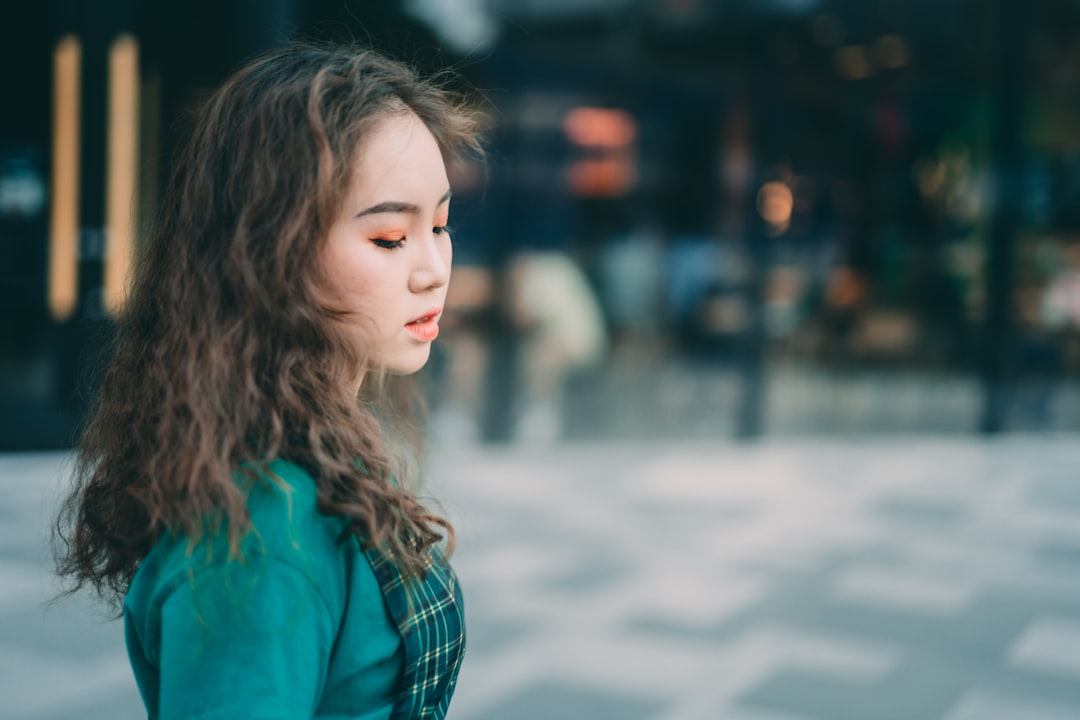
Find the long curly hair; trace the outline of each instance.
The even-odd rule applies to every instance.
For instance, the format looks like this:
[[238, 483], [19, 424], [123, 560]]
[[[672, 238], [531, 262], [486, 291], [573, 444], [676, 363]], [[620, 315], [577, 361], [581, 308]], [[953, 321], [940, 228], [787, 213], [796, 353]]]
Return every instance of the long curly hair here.
[[[407, 577], [422, 574], [432, 545], [445, 540], [452, 550], [453, 528], [417, 501], [387, 440], [392, 423], [410, 426], [387, 387], [395, 383], [349, 342], [338, 321], [343, 313], [329, 305], [320, 258], [329, 227], [340, 212], [361, 146], [374, 123], [388, 114], [413, 112], [428, 126], [447, 160], [459, 151], [479, 151], [479, 116], [468, 99], [437, 79], [420, 79], [410, 68], [366, 49], [293, 43], [255, 59], [231, 76], [202, 106], [190, 138], [177, 160], [156, 229], [136, 264], [131, 291], [118, 323], [115, 344], [76, 452], [73, 487], [56, 520], [57, 572], [69, 581], [68, 593], [90, 584], [103, 598], [119, 606], [141, 561], [166, 530], [196, 543], [205, 533], [225, 531], [235, 557], [249, 528], [245, 493], [271, 459], [284, 458], [306, 469], [316, 481], [320, 513], [344, 517], [356, 537], [387, 552]], [[358, 397], [342, 379], [364, 377]]]

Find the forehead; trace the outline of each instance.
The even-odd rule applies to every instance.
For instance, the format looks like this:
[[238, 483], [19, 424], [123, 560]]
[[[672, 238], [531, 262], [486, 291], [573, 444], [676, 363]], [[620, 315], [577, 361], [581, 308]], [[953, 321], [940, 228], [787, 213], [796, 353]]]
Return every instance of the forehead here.
[[423, 121], [413, 112], [404, 110], [400, 112], [388, 112], [375, 119], [364, 133], [354, 152], [346, 203], [357, 202], [407, 201], [419, 205], [427, 205], [429, 194], [434, 198], [441, 197], [449, 187], [442, 151], [436, 139]]
[[356, 167], [360, 168], [372, 161], [383, 161], [408, 154], [415, 155], [422, 154], [426, 155], [437, 154], [441, 160], [442, 153], [437, 141], [428, 127], [415, 113], [406, 110], [399, 112], [387, 112], [374, 119], [364, 133], [355, 150]]

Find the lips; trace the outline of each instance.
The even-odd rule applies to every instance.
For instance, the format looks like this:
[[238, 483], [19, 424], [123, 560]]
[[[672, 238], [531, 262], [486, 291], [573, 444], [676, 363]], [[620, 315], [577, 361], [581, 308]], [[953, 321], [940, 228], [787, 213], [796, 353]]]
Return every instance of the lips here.
[[438, 320], [441, 310], [440, 308], [434, 308], [424, 315], [412, 321], [406, 323], [405, 328], [411, 332], [419, 339], [423, 341], [429, 342], [435, 339], [439, 334]]

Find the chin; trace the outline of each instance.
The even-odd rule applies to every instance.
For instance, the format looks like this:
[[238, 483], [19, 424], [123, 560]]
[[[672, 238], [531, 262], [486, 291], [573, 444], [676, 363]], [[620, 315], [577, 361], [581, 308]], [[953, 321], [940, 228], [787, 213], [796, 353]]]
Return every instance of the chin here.
[[386, 370], [389, 374], [398, 375], [407, 375], [415, 373], [422, 369], [426, 364], [430, 356], [430, 345], [426, 345], [405, 356], [394, 358], [386, 363]]

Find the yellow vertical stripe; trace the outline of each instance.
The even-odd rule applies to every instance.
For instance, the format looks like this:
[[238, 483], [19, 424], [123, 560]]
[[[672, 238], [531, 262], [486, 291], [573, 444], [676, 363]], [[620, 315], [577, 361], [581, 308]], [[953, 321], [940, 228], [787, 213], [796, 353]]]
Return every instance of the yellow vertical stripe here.
[[77, 303], [80, 146], [81, 80], [81, 44], [76, 36], [66, 35], [58, 43], [54, 51], [54, 96], [51, 231], [49, 269], [48, 304], [52, 316], [59, 321], [67, 319], [74, 311]]
[[114, 314], [120, 309], [127, 294], [133, 255], [134, 214], [138, 160], [138, 96], [139, 76], [137, 40], [129, 34], [118, 36], [110, 48], [108, 62], [108, 121], [106, 175], [106, 238], [104, 264], [104, 304], [107, 311]]

